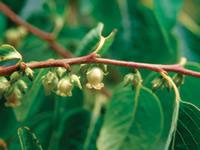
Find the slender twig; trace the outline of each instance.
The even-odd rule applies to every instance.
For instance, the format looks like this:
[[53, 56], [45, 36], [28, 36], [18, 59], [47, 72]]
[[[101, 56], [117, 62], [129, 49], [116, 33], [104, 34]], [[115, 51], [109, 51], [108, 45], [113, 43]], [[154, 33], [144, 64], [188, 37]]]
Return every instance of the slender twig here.
[[[184, 75], [188, 75], [200, 78], [200, 72], [193, 71], [185, 68], [182, 65], [178, 64], [167, 65], [159, 64], [155, 64], [143, 63], [127, 61], [118, 60], [101, 58], [96, 57], [96, 55], [95, 54], [91, 54], [85, 56], [73, 58], [63, 59], [59, 59], [42, 61], [26, 63], [26, 66], [30, 67], [32, 69], [42, 68], [55, 67], [63, 67], [65, 63], [66, 64], [70, 65], [85, 64], [90, 64], [92, 63], [112, 65], [118, 66], [129, 67], [139, 69], [145, 69], [161, 73], [162, 72], [174, 72], [179, 73]], [[21, 65], [13, 65], [15, 66], [4, 67], [0, 67], [0, 75], [9, 75], [15, 71], [19, 70], [20, 66]]]
[[7, 5], [2, 2], [0, 2], [0, 12], [4, 13], [8, 18], [17, 24], [22, 26], [27, 29], [26, 30], [49, 43], [49, 44], [53, 50], [54, 50], [61, 56], [65, 58], [68, 58], [74, 56], [70, 53], [71, 52], [67, 50], [58, 43], [55, 40], [55, 36], [54, 38], [53, 34], [45, 32], [34, 26], [30, 24], [21, 18], [10, 9]]

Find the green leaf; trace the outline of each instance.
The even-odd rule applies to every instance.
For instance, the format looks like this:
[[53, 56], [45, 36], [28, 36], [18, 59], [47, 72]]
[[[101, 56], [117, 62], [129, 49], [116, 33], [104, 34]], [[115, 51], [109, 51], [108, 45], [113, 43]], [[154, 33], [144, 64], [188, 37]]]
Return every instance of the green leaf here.
[[177, 17], [183, 3], [183, 0], [179, 0], [175, 1], [171, 0], [153, 0], [154, 4], [154, 11], [157, 19], [159, 23], [160, 27], [161, 30], [166, 43], [170, 52], [172, 53], [175, 51], [177, 51], [177, 47], [176, 40], [172, 32], [172, 30], [175, 25], [177, 21]]
[[11, 108], [5, 107], [4, 102], [3, 104], [3, 99], [0, 99], [0, 115], [1, 121], [4, 123], [0, 123], [0, 137], [4, 139], [6, 139], [10, 137], [12, 134], [13, 136], [13, 131], [12, 129], [16, 127], [18, 123], [17, 121], [16, 123], [16, 119]]
[[175, 95], [173, 91], [171, 91], [169, 92], [166, 88], [162, 90], [158, 90], [157, 89], [156, 94], [159, 98], [161, 103], [164, 115], [164, 125], [162, 134], [157, 144], [154, 148], [163, 149], [169, 147], [169, 142], [171, 139], [172, 138], [170, 134], [171, 134], [170, 132], [175, 125], [176, 127], [176, 124], [172, 124], [177, 122], [177, 120], [174, 120], [174, 114], [176, 110], [175, 109], [176, 107], [175, 102], [176, 100]]
[[20, 142], [21, 148], [21, 150], [42, 150], [42, 147], [39, 142], [37, 138], [34, 133], [32, 133], [28, 127], [22, 127], [18, 129], [18, 134]]
[[183, 0], [175, 0], [177, 1], [171, 0], [153, 0], [154, 4], [154, 8], [153, 6], [156, 15], [161, 25], [165, 27], [167, 30], [171, 30], [174, 26], [176, 23], [178, 14], [182, 6], [183, 2]]
[[179, 117], [177, 130], [176, 133], [175, 143], [174, 148], [177, 149], [195, 150], [200, 149], [200, 109], [198, 108], [194, 105], [190, 103], [186, 102], [181, 102], [180, 107]]
[[[180, 92], [181, 96], [184, 100], [189, 102], [195, 105], [200, 108], [200, 98], [199, 89], [198, 87], [200, 86], [200, 82], [199, 78], [190, 76], [185, 76], [184, 84], [180, 87]], [[200, 72], [200, 65], [196, 63], [187, 63], [184, 67], [195, 71]]]
[[18, 121], [24, 121], [26, 119], [30, 112], [31, 108], [32, 107], [34, 102], [36, 102], [36, 100], [41, 100], [36, 98], [38, 98], [38, 94], [40, 93], [40, 89], [42, 88], [41, 79], [42, 76], [46, 74], [47, 70], [43, 69], [42, 69], [35, 78], [33, 82], [31, 87], [23, 97], [21, 100], [21, 105], [17, 107], [16, 107], [13, 109], [15, 114]]
[[60, 135], [59, 144], [59, 150], [69, 149], [70, 150], [78, 150], [83, 149], [84, 140], [85, 140], [87, 132], [87, 130], [89, 126], [90, 117], [90, 113], [87, 111], [83, 109], [74, 109], [69, 113], [64, 116], [63, 117], [62, 121], [60, 124], [59, 131], [58, 129], [57, 135]]
[[5, 65], [9, 63], [9, 61], [12, 62], [10, 61], [15, 61], [15, 63], [17, 63], [22, 60], [22, 57], [20, 53], [18, 52], [17, 51], [13, 46], [6, 44], [4, 44], [0, 46], [0, 65]]
[[[155, 92], [155, 93], [158, 97], [160, 101], [162, 108], [164, 116], [164, 124], [163, 131], [160, 138], [157, 143], [157, 145], [153, 148], [158, 149], [167, 149], [170, 145], [169, 146], [172, 136], [173, 135], [170, 135], [173, 128], [177, 127], [176, 126], [177, 119], [173, 117], [178, 113], [176, 101], [176, 96], [174, 90], [170, 90], [166, 88], [162, 88], [164, 89], [157, 89]], [[152, 86], [151, 82], [157, 77], [158, 77], [158, 74], [153, 72], [148, 76], [144, 82], [144, 83], [147, 87], [151, 88]]]
[[99, 150], [129, 150], [132, 146], [135, 150], [148, 149], [152, 149], [155, 145], [161, 134], [163, 126], [163, 114], [161, 106], [159, 100], [156, 95], [155, 95], [148, 89], [144, 87], [138, 88], [132, 90], [131, 86], [125, 87], [121, 85], [115, 92], [108, 106], [107, 111], [105, 115], [105, 119], [101, 130], [99, 138], [97, 142], [97, 146]]
[[71, 113], [75, 111], [73, 110], [80, 110], [81, 107], [82, 109], [83, 101], [83, 92], [78, 88], [74, 88], [72, 92], [73, 96], [71, 97], [63, 97], [56, 95], [54, 101], [55, 105], [53, 119], [53, 131], [51, 137], [49, 148], [55, 150], [53, 149], [58, 149], [59, 145], [59, 142], [61, 138], [63, 131], [64, 129], [65, 131], [65, 123], [63, 123], [66, 118], [65, 117], [65, 116], [70, 117], [69, 114], [72, 115], [74, 115]]
[[[111, 1], [103, 0], [93, 0], [95, 1], [90, 0], [92, 5], [90, 8], [92, 9], [90, 15], [91, 13], [95, 20], [103, 22], [105, 25], [105, 33], [109, 33], [114, 27], [118, 30], [118, 34], [117, 34], [113, 44], [109, 51], [109, 53], [113, 58], [126, 60], [143, 62], [160, 63], [176, 63], [179, 57], [179, 53], [177, 47], [175, 38], [173, 37], [168, 40], [171, 45], [172, 52], [170, 52], [164, 36], [156, 18], [153, 10], [148, 8], [141, 4], [141, 1], [137, 0], [109, 0]], [[162, 50], [160, 49], [162, 46]]]
[[116, 30], [113, 30], [108, 36], [104, 37], [102, 34], [104, 26], [102, 23], [99, 23], [96, 28], [93, 29], [88, 33], [86, 35], [80, 43], [78, 49], [76, 51], [76, 56], [85, 55], [93, 51], [95, 51], [99, 54], [105, 54], [108, 49], [109, 49], [113, 42], [114, 38], [116, 34]]

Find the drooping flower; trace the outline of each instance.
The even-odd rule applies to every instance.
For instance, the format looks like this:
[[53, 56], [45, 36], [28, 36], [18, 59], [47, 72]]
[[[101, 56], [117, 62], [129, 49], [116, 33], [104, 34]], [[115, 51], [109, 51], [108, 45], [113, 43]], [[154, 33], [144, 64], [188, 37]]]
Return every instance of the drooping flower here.
[[42, 77], [42, 83], [45, 89], [45, 93], [48, 95], [55, 89], [58, 83], [58, 78], [55, 72], [53, 72], [49, 71], [46, 75]]
[[102, 69], [97, 67], [93, 67], [92, 69], [88, 70], [89, 71], [85, 74], [87, 74], [87, 78], [88, 82], [86, 85], [86, 87], [90, 89], [95, 88], [93, 89], [100, 90], [103, 86], [104, 88], [104, 83], [102, 83], [104, 75], [104, 73]]
[[10, 89], [5, 95], [6, 103], [5, 101], [5, 106], [10, 107], [16, 107], [20, 105], [21, 103], [22, 94], [19, 88], [15, 87], [14, 87], [10, 88]]
[[66, 77], [62, 79], [58, 82], [56, 94], [57, 94], [61, 96], [72, 96], [72, 94], [73, 84], [71, 82], [69, 77]]

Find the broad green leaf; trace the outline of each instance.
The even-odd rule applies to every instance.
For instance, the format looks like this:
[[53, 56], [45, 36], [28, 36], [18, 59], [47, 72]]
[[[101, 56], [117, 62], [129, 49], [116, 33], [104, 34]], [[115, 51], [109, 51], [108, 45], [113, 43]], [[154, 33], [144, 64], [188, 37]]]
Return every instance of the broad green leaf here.
[[111, 1], [103, 0], [91, 0], [92, 5], [90, 8], [92, 9], [90, 14], [92, 14], [93, 18], [104, 23], [106, 28], [105, 29], [106, 33], [108, 33], [114, 28], [118, 29], [118, 33], [116, 36], [113, 44], [109, 51], [109, 53], [113, 58], [126, 60], [143, 62], [160, 63], [176, 63], [179, 57], [179, 53], [177, 47], [175, 38], [168, 38], [168, 40], [171, 45], [172, 52], [169, 51], [168, 45], [164, 36], [161, 29], [157, 19], [152, 9], [150, 9], [141, 4], [140, 0], [109, 0]]
[[99, 23], [96, 28], [93, 29], [88, 33], [87, 34], [80, 43], [78, 49], [76, 51], [76, 56], [85, 55], [91, 52], [95, 51], [99, 54], [105, 54], [108, 49], [109, 49], [113, 42], [116, 32], [116, 30], [113, 30], [108, 36], [104, 37], [102, 34], [104, 26], [102, 23]]
[[0, 116], [1, 120], [0, 122], [4, 122], [2, 123], [0, 123], [0, 136], [1, 138], [6, 139], [10, 137], [12, 134], [13, 136], [13, 128], [15, 128], [18, 124], [18, 122], [17, 122], [14, 114], [13, 113], [12, 109], [7, 107], [6, 108], [3, 102], [5, 101], [1, 98], [0, 101]]
[[[180, 88], [180, 92], [181, 96], [183, 99], [184, 100], [189, 102], [195, 105], [200, 108], [200, 99], [199, 88], [197, 87], [200, 87], [200, 79], [196, 77], [189, 76], [185, 76], [184, 83]], [[196, 63], [187, 63], [184, 67], [195, 71], [200, 72], [200, 65]]]
[[21, 147], [21, 150], [42, 150], [42, 147], [34, 133], [32, 133], [28, 127], [20, 127], [18, 130], [18, 135]]
[[[157, 89], [155, 92], [155, 93], [158, 97], [160, 101], [162, 108], [164, 116], [164, 124], [163, 131], [159, 140], [158, 139], [157, 145], [153, 148], [158, 149], [167, 149], [165, 148], [169, 147], [170, 141], [172, 137], [172, 135], [170, 135], [172, 131], [171, 131], [176, 125], [172, 123], [176, 123], [178, 121], [173, 119], [177, 119], [173, 117], [176, 115], [176, 114], [178, 110], [176, 103], [176, 97], [175, 93], [173, 89], [170, 90], [166, 88], [162, 88], [164, 89]], [[144, 83], [147, 87], [151, 88], [152, 86], [151, 82], [157, 77], [158, 77], [158, 74], [153, 72], [147, 77]]]
[[176, 100], [174, 92], [172, 91], [169, 92], [167, 89], [162, 89], [164, 90], [158, 90], [154, 93], [159, 97], [161, 103], [164, 115], [164, 124], [163, 131], [159, 140], [154, 148], [163, 149], [164, 149], [168, 148], [170, 143], [169, 143], [172, 138], [171, 131], [172, 133], [173, 128], [175, 128], [176, 124], [173, 124], [177, 122], [177, 120], [174, 120], [175, 113], [177, 113], [176, 107], [175, 102]]
[[59, 129], [57, 133], [58, 137], [60, 134], [59, 143], [59, 150], [69, 149], [78, 150], [83, 149], [83, 146], [84, 142], [87, 132], [87, 130], [89, 126], [90, 117], [90, 113], [87, 111], [83, 109], [74, 109], [69, 113], [64, 116], [63, 117], [62, 121], [60, 124]]
[[52, 116], [53, 112], [42, 112], [35, 114], [35, 115], [28, 118], [25, 122], [19, 123], [17, 121], [18, 125], [13, 128], [10, 128], [11, 135], [9, 135], [7, 139], [10, 139], [8, 138], [13, 137], [13, 139], [11, 143], [9, 145], [9, 149], [13, 150], [18, 149], [16, 150], [20, 149], [19, 139], [17, 138], [17, 134], [16, 134], [19, 127], [23, 127], [26, 126], [30, 128], [32, 132], [36, 134], [37, 135], [37, 139], [39, 139], [40, 143], [44, 148], [48, 147], [50, 140], [50, 136], [52, 133]]
[[8, 65], [9, 61], [15, 61], [15, 63], [16, 63], [22, 60], [22, 57], [20, 53], [18, 52], [17, 51], [13, 46], [6, 44], [4, 44], [0, 46], [0, 65], [6, 65], [6, 62]]
[[[29, 114], [30, 110], [34, 103], [35, 102], [36, 102], [38, 97], [37, 97], [40, 92], [40, 90], [42, 87], [41, 81], [41, 77], [46, 74], [47, 70], [43, 69], [42, 69], [35, 78], [31, 86], [31, 88], [29, 88], [27, 92], [23, 97], [21, 100], [21, 105], [13, 109], [15, 114], [18, 121], [24, 121], [27, 117]], [[38, 100], [40, 100], [39, 98]]]
[[200, 149], [200, 109], [198, 108], [194, 105], [188, 102], [181, 102], [179, 116], [178, 125], [175, 138], [175, 143], [174, 148], [176, 149], [195, 150]]
[[161, 25], [167, 30], [171, 30], [173, 28], [177, 21], [177, 17], [181, 8], [183, 4], [183, 0], [175, 0], [177, 1], [171, 0], [153, 0], [154, 4], [153, 2], [154, 8], [153, 6], [156, 15]]
[[33, 61], [38, 61], [45, 60], [51, 58], [57, 58], [54, 56], [56, 56], [55, 52], [53, 50], [49, 49], [48, 44], [42, 40], [32, 35], [27, 36], [24, 40], [23, 40], [19, 46], [20, 53], [22, 53], [24, 57], [24, 61], [27, 62], [31, 61], [35, 60]]
[[181, 29], [181, 26], [179, 30], [181, 31], [180, 34], [180, 38], [179, 36], [180, 41], [179, 41], [183, 48], [181, 48], [185, 50], [183, 52], [182, 50], [182, 55], [188, 59], [190, 61], [200, 62], [200, 52], [198, 48], [199, 48], [200, 44], [200, 37], [199, 37], [195, 35], [187, 29], [183, 27]]
[[163, 114], [161, 106], [159, 100], [156, 95], [155, 95], [148, 89], [144, 87], [138, 88], [137, 87], [134, 91], [131, 86], [125, 87], [124, 88], [121, 84], [115, 92], [108, 106], [105, 116], [104, 122], [97, 142], [97, 146], [99, 150], [128, 150], [133, 147], [135, 150], [148, 149], [153, 149], [162, 132], [163, 124]]
[[175, 51], [177, 51], [177, 47], [176, 40], [172, 32], [172, 30], [175, 25], [177, 21], [177, 17], [183, 3], [183, 0], [175, 0], [177, 1], [169, 0], [153, 0], [154, 4], [154, 9], [155, 15], [159, 23], [160, 27], [161, 30], [165, 41], [167, 45], [170, 52], [172, 53]]
[[36, 134], [38, 139], [39, 139], [42, 146], [43, 148], [48, 147], [48, 146], [50, 142], [50, 138], [53, 131], [52, 120], [53, 112], [47, 111], [45, 112], [35, 113], [34, 116], [31, 117], [27, 119], [27, 121], [22, 124], [25, 125], [31, 128], [32, 131]]
[[[74, 88], [72, 92], [73, 96], [71, 97], [63, 97], [56, 95], [54, 101], [55, 104], [54, 109], [54, 113], [52, 122], [53, 124], [53, 131], [51, 137], [49, 148], [50, 149], [55, 150], [53, 149], [58, 149], [59, 145], [59, 141], [61, 138], [63, 130], [65, 130], [63, 126], [63, 121], [64, 117], [62, 116], [67, 116], [76, 110], [82, 108], [83, 102], [83, 92], [78, 88]], [[54, 142], [51, 142], [52, 141]]]

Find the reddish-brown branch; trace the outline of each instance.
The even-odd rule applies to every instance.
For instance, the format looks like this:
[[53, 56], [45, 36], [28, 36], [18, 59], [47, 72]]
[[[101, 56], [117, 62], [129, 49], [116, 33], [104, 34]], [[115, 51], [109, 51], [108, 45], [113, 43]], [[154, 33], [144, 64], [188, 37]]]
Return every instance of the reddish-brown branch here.
[[17, 15], [7, 6], [2, 2], [0, 2], [0, 12], [4, 13], [8, 18], [17, 24], [22, 26], [28, 30], [26, 31], [28, 31], [33, 34], [48, 42], [52, 49], [56, 51], [59, 55], [65, 58], [73, 57], [72, 56], [72, 54], [55, 41], [55, 37], [50, 33], [45, 32], [36, 27], [35, 27], [22, 19]]
[[[89, 64], [93, 63], [102, 64], [113, 65], [117, 66], [130, 67], [138, 69], [145, 69], [157, 72], [159, 72], [159, 73], [164, 71], [167, 72], [174, 72], [179, 73], [184, 75], [188, 75], [198, 77], [200, 78], [200, 72], [198, 72], [186, 69], [180, 65], [178, 64], [167, 65], [157, 64], [142, 63], [136, 62], [125, 61], [109, 59], [101, 58], [97, 58], [96, 55], [92, 54], [86, 56], [73, 58], [65, 59], [49, 60], [45, 61], [35, 62], [26, 63], [27, 66], [33, 69], [41, 68], [56, 67], [62, 66], [65, 64], [71, 65], [82, 64]], [[9, 75], [13, 72], [19, 69], [19, 65], [14, 65], [16, 66], [4, 67], [0, 67], [0, 75]]]

